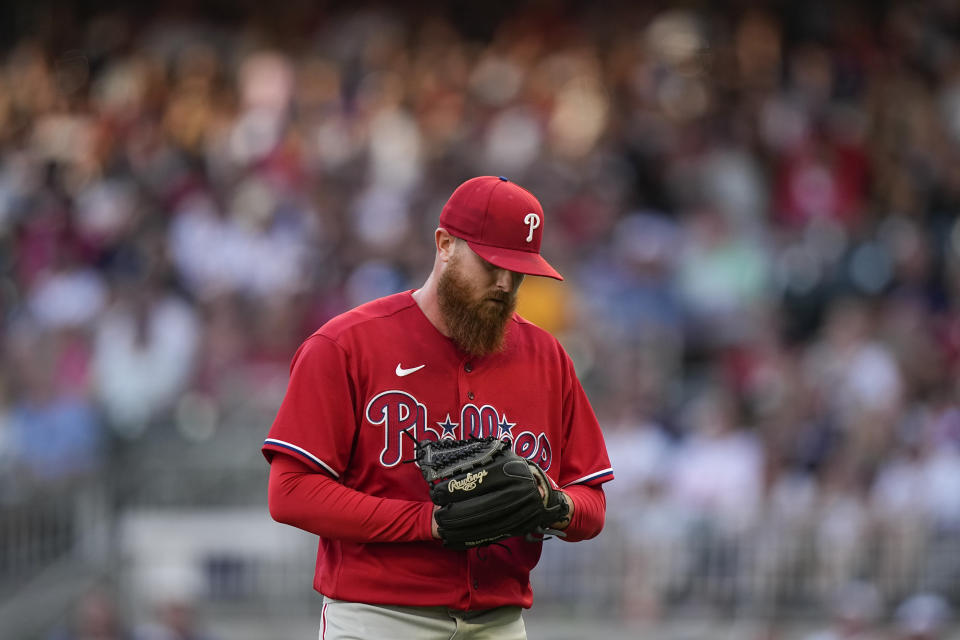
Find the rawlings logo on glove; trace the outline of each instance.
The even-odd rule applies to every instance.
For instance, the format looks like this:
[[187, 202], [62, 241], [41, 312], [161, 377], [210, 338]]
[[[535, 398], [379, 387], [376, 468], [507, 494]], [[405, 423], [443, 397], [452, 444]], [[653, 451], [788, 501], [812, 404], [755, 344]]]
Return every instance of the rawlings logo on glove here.
[[448, 484], [448, 491], [453, 492], [458, 490], [463, 491], [471, 491], [477, 488], [478, 484], [482, 483], [483, 479], [489, 472], [486, 470], [482, 470], [477, 473], [469, 473], [462, 479], [451, 479]]

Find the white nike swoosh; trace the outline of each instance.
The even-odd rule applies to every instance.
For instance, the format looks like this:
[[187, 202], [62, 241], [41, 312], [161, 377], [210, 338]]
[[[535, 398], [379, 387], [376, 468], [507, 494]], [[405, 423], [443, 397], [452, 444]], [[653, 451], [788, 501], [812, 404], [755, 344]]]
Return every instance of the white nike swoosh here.
[[403, 377], [415, 372], [419, 370], [425, 366], [425, 363], [415, 367], [404, 369], [400, 363], [398, 363], [395, 372], [398, 377]]

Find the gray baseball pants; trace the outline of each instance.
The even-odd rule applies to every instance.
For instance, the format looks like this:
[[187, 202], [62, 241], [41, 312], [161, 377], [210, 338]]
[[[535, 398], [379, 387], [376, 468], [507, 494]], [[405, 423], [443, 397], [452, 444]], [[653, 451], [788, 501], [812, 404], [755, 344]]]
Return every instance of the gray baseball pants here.
[[459, 611], [441, 607], [417, 607], [374, 605], [336, 600], [324, 596], [321, 626], [319, 636], [320, 640], [527, 640], [526, 633], [520, 607], [503, 607], [478, 611]]

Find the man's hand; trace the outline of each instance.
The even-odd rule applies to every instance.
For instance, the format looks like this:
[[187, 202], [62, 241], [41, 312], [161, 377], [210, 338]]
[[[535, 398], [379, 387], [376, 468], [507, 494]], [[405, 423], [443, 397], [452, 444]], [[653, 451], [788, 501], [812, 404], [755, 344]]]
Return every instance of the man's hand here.
[[552, 524], [549, 528], [560, 530], [566, 529], [569, 525], [571, 523], [574, 511], [574, 504], [572, 499], [565, 492], [557, 490], [560, 498], [567, 506], [567, 512], [564, 518]]

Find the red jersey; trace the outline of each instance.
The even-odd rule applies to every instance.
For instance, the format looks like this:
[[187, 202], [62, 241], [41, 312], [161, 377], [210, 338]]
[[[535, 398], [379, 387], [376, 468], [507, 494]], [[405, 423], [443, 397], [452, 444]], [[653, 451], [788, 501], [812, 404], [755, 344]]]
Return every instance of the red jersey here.
[[[370, 302], [331, 320], [304, 342], [293, 359], [287, 393], [262, 449], [269, 461], [276, 452], [288, 454], [359, 492], [385, 498], [429, 502], [429, 492], [417, 466], [411, 462], [415, 445], [402, 431], [421, 439], [498, 436], [512, 441], [515, 452], [539, 465], [561, 488], [579, 484], [598, 485], [614, 478], [600, 428], [568, 356], [554, 336], [515, 315], [508, 327], [503, 351], [480, 358], [466, 354], [431, 324], [408, 291]], [[445, 549], [439, 540], [396, 543], [358, 542], [320, 537], [314, 587], [328, 597], [365, 603], [479, 609], [505, 605], [532, 606], [529, 572], [538, 562], [542, 545], [511, 537], [503, 544], [463, 552]]]

